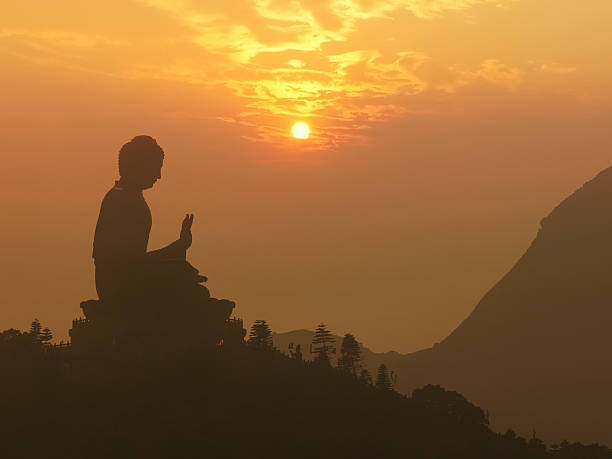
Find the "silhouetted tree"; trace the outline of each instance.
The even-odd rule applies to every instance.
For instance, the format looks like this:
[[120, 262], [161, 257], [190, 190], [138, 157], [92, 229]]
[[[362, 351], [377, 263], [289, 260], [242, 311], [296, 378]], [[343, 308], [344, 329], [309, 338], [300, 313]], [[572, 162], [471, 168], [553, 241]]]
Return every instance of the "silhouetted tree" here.
[[25, 344], [30, 346], [33, 342], [29, 334], [25, 334], [18, 330], [11, 328], [0, 333], [0, 356], [4, 352], [16, 352], [17, 349]]
[[[488, 418], [485, 411], [469, 402], [464, 396], [455, 391], [448, 391], [437, 385], [426, 385], [425, 387], [413, 390], [412, 397], [413, 401], [422, 406], [436, 415], [451, 419], [456, 423], [484, 427], [488, 426]], [[515, 435], [511, 430], [505, 434], [511, 438]]]
[[359, 344], [352, 334], [345, 334], [344, 338], [343, 338], [340, 351], [341, 355], [338, 361], [338, 368], [343, 371], [356, 377], [361, 367], [361, 361], [362, 359], [360, 346]]
[[366, 369], [362, 369], [359, 375], [359, 379], [360, 379], [368, 384], [372, 385], [373, 384], [373, 380], [370, 372]]
[[273, 349], [272, 337], [272, 333], [269, 326], [265, 320], [256, 320], [252, 326], [249, 335], [248, 343], [256, 347], [267, 349]]
[[8, 342], [13, 341], [19, 337], [22, 336], [22, 332], [16, 329], [12, 328], [10, 329], [4, 330], [4, 331], [0, 333], [0, 343]]
[[37, 365], [36, 360], [32, 361], [31, 359], [38, 359], [41, 355], [42, 348], [40, 339], [36, 335], [36, 329], [34, 335], [29, 332], [24, 332], [14, 329], [9, 329], [0, 333], [0, 361], [7, 359], [19, 364], [28, 366]]
[[585, 445], [578, 443], [570, 443], [564, 440], [558, 445], [551, 446], [550, 452], [552, 456], [564, 459], [584, 458], [593, 459], [600, 459], [612, 457], [612, 451], [607, 447], [599, 444]]
[[330, 364], [330, 354], [336, 354], [335, 340], [330, 331], [327, 330], [325, 324], [321, 322], [315, 331], [311, 346], [311, 352], [315, 354], [315, 361], [321, 363]]
[[47, 344], [53, 337], [51, 330], [48, 328], [44, 328], [41, 333], [39, 339], [42, 343]]
[[294, 350], [294, 343], [290, 343], [289, 346], [289, 351], [291, 358], [301, 361], [303, 360], [303, 355], [301, 349], [301, 345], [297, 344]]
[[42, 333], [42, 328], [41, 324], [39, 320], [35, 318], [33, 322], [31, 324], [29, 331], [29, 333], [34, 340], [39, 341]]
[[385, 364], [381, 364], [378, 368], [377, 376], [375, 385], [378, 389], [385, 390], [392, 390], [392, 385], [388, 370]]
[[538, 454], [543, 456], [546, 452], [546, 446], [543, 441], [537, 438], [535, 429], [532, 430], [532, 436], [527, 443], [527, 447], [534, 455]]

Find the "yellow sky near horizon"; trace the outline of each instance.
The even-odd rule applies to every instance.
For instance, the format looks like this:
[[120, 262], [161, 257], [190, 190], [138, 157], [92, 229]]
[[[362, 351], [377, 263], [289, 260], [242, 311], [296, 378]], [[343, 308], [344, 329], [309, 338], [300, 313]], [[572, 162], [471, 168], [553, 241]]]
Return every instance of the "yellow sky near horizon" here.
[[515, 98], [562, 98], [585, 110], [595, 109], [603, 102], [610, 103], [609, 78], [612, 64], [601, 57], [601, 46], [612, 42], [612, 35], [607, 24], [612, 14], [612, 4], [605, 0], [580, 1], [460, 0], [262, 0], [214, 2], [192, 0], [90, 1], [66, 0], [54, 3], [39, 1], [15, 2], [4, 7], [0, 33], [0, 47], [5, 53], [40, 64], [127, 80], [162, 80], [228, 90], [237, 97], [233, 105], [216, 114], [192, 112], [183, 116], [210, 116], [247, 127], [248, 138], [286, 148], [295, 148], [301, 145], [290, 140], [289, 124], [305, 120], [315, 127], [306, 149], [331, 149], [343, 143], [369, 141], [368, 131], [374, 124], [412, 115], [476, 116], [482, 108], [478, 93], [496, 92], [513, 94]]
[[[146, 194], [154, 215], [152, 249], [175, 238], [182, 214], [196, 212], [191, 260], [208, 276], [213, 295], [235, 299], [244, 320], [267, 319], [275, 331], [314, 327], [325, 320], [335, 333], [351, 332], [375, 350], [413, 351], [443, 339], [473, 308], [478, 300], [512, 265], [534, 238], [539, 223], [563, 198], [611, 163], [612, 53], [611, 0], [228, 0], [221, 2], [190, 0], [26, 0], [4, 3], [0, 17], [0, 148], [4, 157], [0, 204], [6, 217], [0, 237], [0, 303], [0, 328], [23, 327], [36, 316], [64, 339], [79, 302], [93, 296], [91, 240], [101, 198], [116, 178], [116, 154], [121, 145], [137, 134], [154, 135], [167, 153], [162, 180]], [[292, 139], [291, 126], [300, 120], [309, 123], [312, 132], [308, 140]]]

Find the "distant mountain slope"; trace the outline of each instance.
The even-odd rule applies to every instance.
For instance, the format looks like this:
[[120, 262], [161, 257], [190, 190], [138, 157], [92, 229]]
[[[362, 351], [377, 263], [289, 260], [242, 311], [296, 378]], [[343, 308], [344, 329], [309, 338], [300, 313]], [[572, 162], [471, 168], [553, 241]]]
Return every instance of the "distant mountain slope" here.
[[[493, 425], [501, 427], [514, 426], [523, 432], [534, 427], [546, 439], [555, 440], [569, 434], [582, 440], [612, 442], [612, 167], [602, 172], [565, 200], [544, 219], [533, 243], [512, 269], [484, 296], [470, 315], [438, 346], [406, 356], [397, 368], [401, 377], [397, 388], [406, 392], [426, 382], [441, 385], [461, 392], [492, 412]], [[572, 415], [561, 416], [561, 411]]]
[[[483, 297], [474, 310], [448, 337], [435, 347], [406, 355], [394, 353], [377, 354], [363, 348], [366, 365], [372, 372], [382, 361], [398, 374], [397, 390], [406, 393], [425, 384], [437, 384], [460, 392], [490, 412], [493, 427], [504, 430], [510, 426], [525, 435], [535, 429], [545, 440], [554, 441], [567, 437], [612, 444], [612, 167], [602, 172], [566, 199], [545, 218], [533, 243], [512, 269]], [[281, 349], [287, 347], [289, 341], [300, 342], [306, 351], [313, 332], [297, 331], [275, 337]]]

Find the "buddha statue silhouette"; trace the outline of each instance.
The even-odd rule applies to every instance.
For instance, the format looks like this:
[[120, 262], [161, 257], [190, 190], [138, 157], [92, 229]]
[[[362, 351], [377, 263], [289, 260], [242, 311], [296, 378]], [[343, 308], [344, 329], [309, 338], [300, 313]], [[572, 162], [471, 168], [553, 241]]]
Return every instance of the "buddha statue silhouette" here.
[[160, 177], [165, 153], [152, 137], [141, 135], [124, 144], [119, 153], [119, 170], [120, 178], [103, 198], [95, 231], [93, 249], [96, 289], [100, 300], [91, 300], [80, 303], [86, 319], [76, 319], [70, 332], [73, 348], [83, 350], [108, 347], [112, 343], [129, 348], [153, 348], [162, 336], [166, 337], [165, 347], [180, 346], [184, 348], [202, 344], [237, 343], [242, 341], [246, 332], [240, 319], [229, 319], [236, 303], [230, 300], [211, 298], [209, 290], [201, 283], [207, 280], [186, 259], [186, 253], [192, 243], [191, 227], [195, 216], [188, 214], [183, 219], [178, 239], [161, 249], [148, 251], [147, 246], [152, 223], [151, 212], [143, 196], [143, 190], [151, 188]]
[[147, 251], [149, 235], [152, 223], [151, 212], [143, 196], [143, 190], [151, 188], [160, 177], [164, 156], [163, 150], [152, 137], [141, 135], [134, 138], [122, 147], [119, 153], [119, 170], [120, 178], [103, 199], [95, 231], [93, 247], [93, 255], [95, 266], [96, 289], [101, 300], [114, 299], [124, 296], [134, 287], [141, 288], [141, 283], [147, 275], [153, 271], [158, 271], [161, 266], [169, 266], [163, 262], [185, 260], [187, 249], [191, 246], [192, 240], [191, 228], [194, 218], [193, 214], [187, 214], [183, 220], [179, 238], [164, 248], [152, 251]]

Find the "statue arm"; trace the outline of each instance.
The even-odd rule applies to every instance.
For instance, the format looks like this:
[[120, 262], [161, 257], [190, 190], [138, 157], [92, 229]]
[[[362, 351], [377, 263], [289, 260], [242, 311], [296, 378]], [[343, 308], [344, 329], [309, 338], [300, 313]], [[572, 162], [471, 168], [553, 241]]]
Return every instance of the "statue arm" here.
[[192, 240], [191, 227], [193, 223], [194, 215], [192, 214], [186, 214], [181, 226], [180, 238], [165, 247], [152, 251], [146, 253], [148, 260], [160, 260], [175, 259], [179, 258], [184, 260], [186, 257], [186, 250], [191, 246]]
[[186, 248], [184, 244], [181, 240], [182, 239], [178, 239], [165, 247], [151, 251], [147, 252], [146, 255], [147, 260], [154, 261], [158, 261], [172, 259], [186, 259]]

